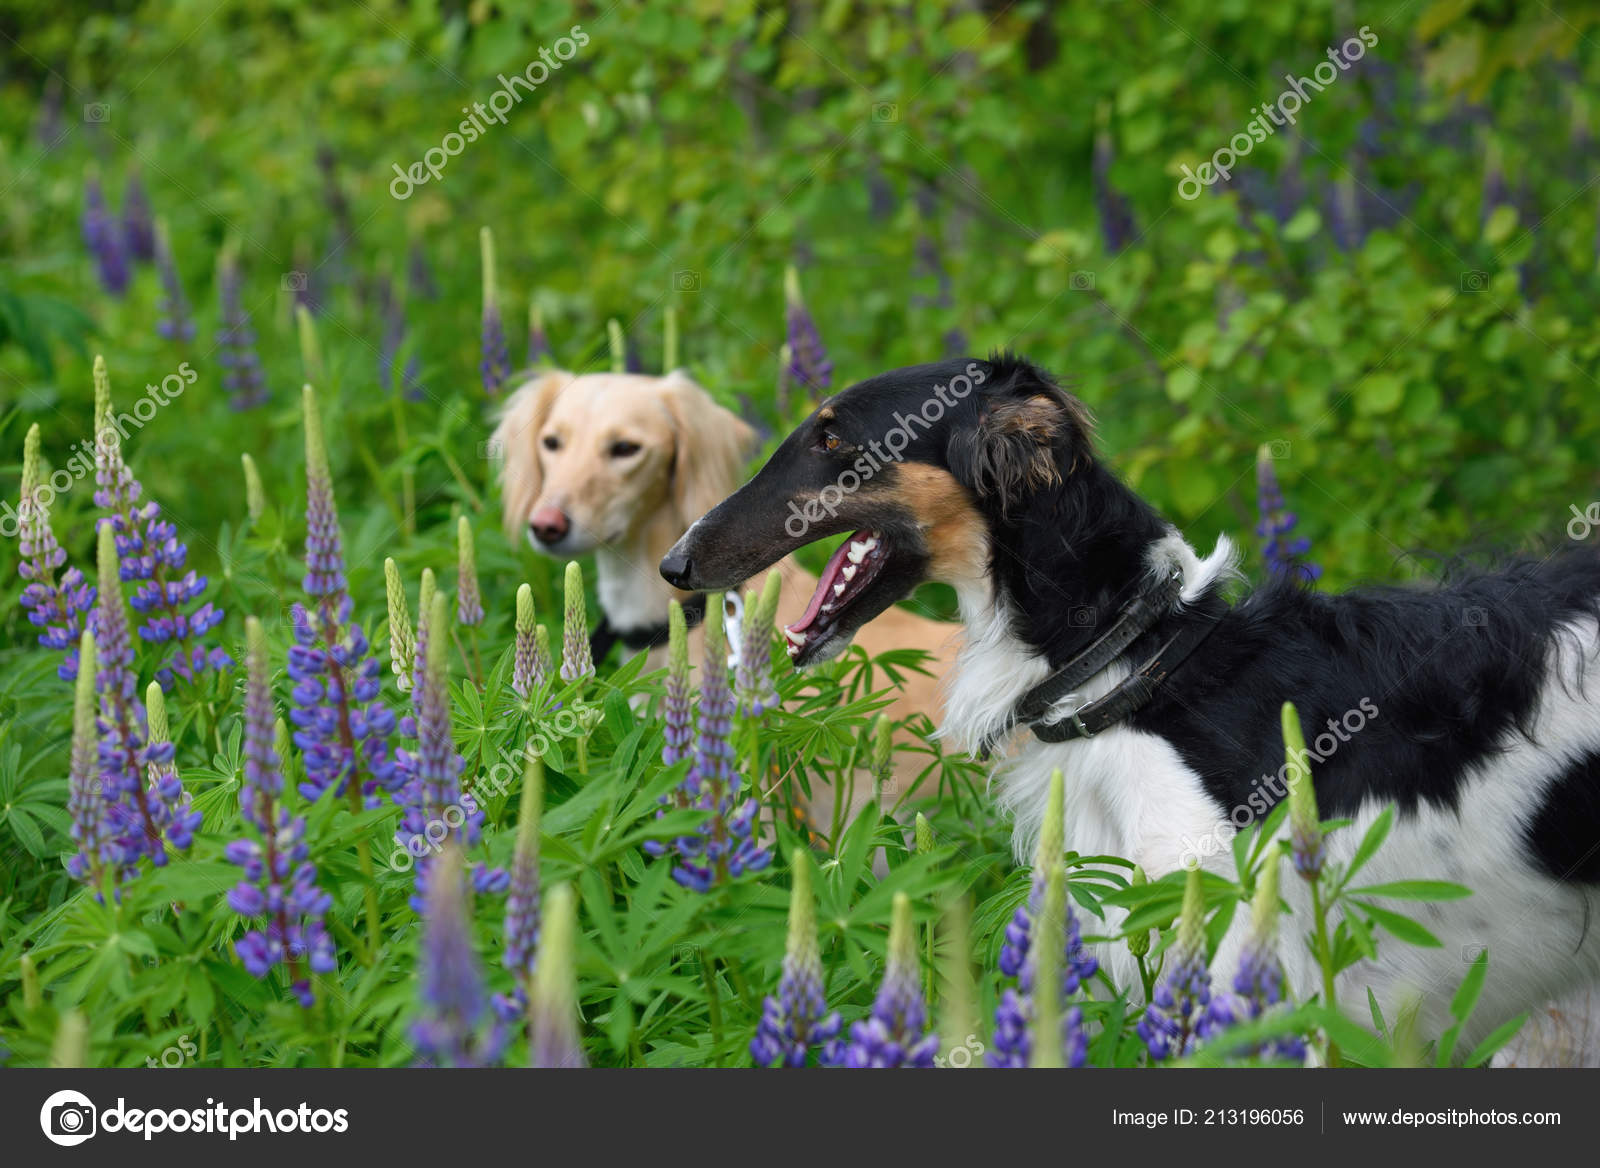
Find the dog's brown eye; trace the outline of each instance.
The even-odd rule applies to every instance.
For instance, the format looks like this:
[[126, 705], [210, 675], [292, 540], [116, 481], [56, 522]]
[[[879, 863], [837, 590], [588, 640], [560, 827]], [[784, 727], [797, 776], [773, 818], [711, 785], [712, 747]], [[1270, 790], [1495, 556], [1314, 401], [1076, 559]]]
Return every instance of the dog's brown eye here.
[[836, 451], [841, 447], [842, 443], [841, 439], [835, 433], [827, 432], [823, 438], [823, 445], [824, 449], [830, 452]]
[[548, 435], [543, 438], [542, 443], [545, 449], [551, 451], [555, 451], [559, 450], [561, 444], [559, 438], [554, 435]]
[[614, 458], [626, 458], [638, 453], [641, 448], [639, 443], [628, 441], [617, 441], [612, 444], [609, 451], [610, 456]]

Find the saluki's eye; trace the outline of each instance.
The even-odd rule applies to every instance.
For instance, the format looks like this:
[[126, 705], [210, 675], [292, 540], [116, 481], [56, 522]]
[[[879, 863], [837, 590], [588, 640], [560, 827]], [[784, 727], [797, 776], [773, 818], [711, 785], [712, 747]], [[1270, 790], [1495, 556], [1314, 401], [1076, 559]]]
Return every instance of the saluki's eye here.
[[830, 432], [826, 432], [823, 437], [822, 441], [822, 445], [825, 450], [829, 452], [834, 452], [840, 449], [842, 445], [842, 441], [837, 434]]
[[545, 449], [553, 452], [559, 450], [561, 445], [560, 440], [557, 436], [552, 434], [544, 436], [542, 443]]
[[627, 458], [639, 452], [642, 446], [638, 443], [624, 440], [618, 440], [611, 445], [609, 451], [610, 456], [614, 458]]

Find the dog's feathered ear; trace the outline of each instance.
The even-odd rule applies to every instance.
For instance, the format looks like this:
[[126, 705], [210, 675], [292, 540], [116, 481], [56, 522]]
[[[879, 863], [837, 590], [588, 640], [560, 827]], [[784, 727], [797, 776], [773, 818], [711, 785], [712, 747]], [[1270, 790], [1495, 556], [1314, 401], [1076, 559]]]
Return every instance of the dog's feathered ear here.
[[981, 498], [1007, 510], [1011, 504], [1061, 482], [1091, 456], [1089, 442], [1090, 420], [1086, 407], [1056, 387], [1043, 383], [1020, 395], [990, 396], [980, 400], [976, 425], [956, 428], [950, 439], [947, 456], [952, 473]]
[[664, 377], [663, 399], [674, 420], [676, 439], [672, 486], [674, 503], [686, 527], [734, 492], [741, 484], [744, 467], [758, 444], [756, 432], [741, 418], [716, 402], [702, 387], [678, 370]]
[[516, 545], [519, 531], [527, 521], [542, 488], [542, 474], [538, 453], [539, 434], [557, 396], [573, 379], [573, 374], [563, 370], [551, 370], [525, 383], [517, 389], [508, 401], [490, 443], [490, 453], [501, 462], [503, 524], [509, 538]]

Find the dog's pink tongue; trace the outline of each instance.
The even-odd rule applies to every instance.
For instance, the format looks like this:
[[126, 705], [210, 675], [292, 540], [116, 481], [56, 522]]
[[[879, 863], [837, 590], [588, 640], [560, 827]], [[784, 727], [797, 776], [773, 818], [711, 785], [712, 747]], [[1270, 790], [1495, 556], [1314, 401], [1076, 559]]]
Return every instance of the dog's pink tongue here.
[[818, 586], [801, 617], [785, 628], [787, 632], [800, 635], [808, 629], [815, 619], [837, 580], [852, 542], [865, 538], [865, 531], [854, 533], [840, 545], [828, 562], [820, 576]]

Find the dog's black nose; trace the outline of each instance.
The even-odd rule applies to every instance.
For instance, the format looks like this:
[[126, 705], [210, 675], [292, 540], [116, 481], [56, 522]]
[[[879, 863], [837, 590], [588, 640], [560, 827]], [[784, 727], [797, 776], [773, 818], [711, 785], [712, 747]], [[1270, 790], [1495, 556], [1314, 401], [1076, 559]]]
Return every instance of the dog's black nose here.
[[676, 547], [668, 552], [659, 565], [660, 573], [664, 579], [675, 587], [688, 590], [691, 570], [691, 560], [687, 553]]

